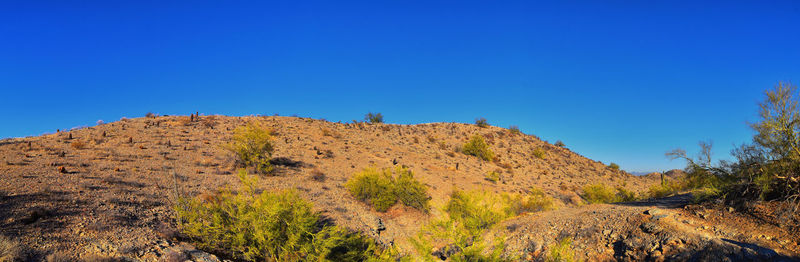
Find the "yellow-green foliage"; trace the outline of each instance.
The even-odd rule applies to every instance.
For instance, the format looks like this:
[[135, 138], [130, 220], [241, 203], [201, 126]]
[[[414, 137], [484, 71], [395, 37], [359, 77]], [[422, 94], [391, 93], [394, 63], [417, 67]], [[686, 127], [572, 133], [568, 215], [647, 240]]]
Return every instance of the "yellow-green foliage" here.
[[616, 193], [614, 189], [605, 185], [606, 184], [598, 183], [599, 184], [588, 185], [583, 188], [583, 197], [590, 203], [608, 203], [617, 202], [617, 198]]
[[475, 123], [478, 127], [484, 128], [489, 126], [488, 122], [485, 118], [481, 117], [482, 118], [476, 118]]
[[450, 257], [450, 261], [505, 261], [500, 255], [505, 245], [501, 238], [492, 239], [490, 244], [494, 247], [492, 252], [488, 254], [484, 251], [486, 244], [482, 236], [489, 228], [512, 215], [507, 199], [500, 195], [479, 191], [464, 191], [456, 190], [451, 194], [451, 198], [446, 205], [444, 209], [448, 219], [438, 219], [423, 227], [417, 236], [410, 240], [418, 253], [425, 261], [434, 261], [439, 259], [432, 256], [433, 243], [454, 249], [461, 250]]
[[619, 165], [615, 163], [611, 162], [613, 163], [610, 163], [608, 167], [613, 170], [615, 170], [615, 171], [620, 169]]
[[661, 184], [652, 185], [648, 191], [648, 196], [651, 198], [659, 198], [668, 196], [676, 193], [686, 189], [686, 185], [683, 183], [672, 181], [670, 181], [665, 183]]
[[476, 156], [484, 160], [489, 161], [493, 160], [494, 154], [489, 147], [482, 136], [476, 134], [476, 135], [472, 136], [469, 141], [462, 146], [462, 151], [464, 154]]
[[545, 194], [543, 191], [537, 188], [531, 188], [531, 192], [527, 195], [517, 194], [505, 194], [504, 196], [513, 214], [519, 214], [528, 213], [551, 210], [555, 209], [555, 205], [553, 199]]
[[491, 171], [485, 175], [485, 179], [494, 183], [498, 182], [500, 179], [500, 173], [499, 173], [495, 171]]
[[235, 258], [250, 261], [317, 261], [368, 260], [379, 261], [381, 257], [392, 256], [391, 251], [380, 250], [374, 240], [345, 230], [333, 225], [320, 225], [319, 216], [312, 211], [312, 204], [299, 197], [293, 190], [257, 193], [255, 177], [249, 176], [245, 170], [240, 170], [239, 178], [243, 185], [237, 192], [228, 189], [223, 190], [216, 196], [204, 199], [181, 199], [175, 207], [181, 230], [201, 248], [225, 252]]
[[400, 200], [404, 205], [425, 211], [429, 208], [427, 192], [427, 187], [413, 177], [413, 173], [409, 170], [398, 166], [395, 170], [397, 178], [392, 175], [392, 170], [388, 168], [381, 170], [374, 168], [367, 168], [355, 174], [345, 185], [353, 196], [372, 205], [377, 211], [384, 212]]
[[511, 134], [521, 134], [521, 132], [518, 126], [514, 125], [512, 125], [507, 129], [509, 130]]
[[617, 187], [617, 197], [618, 202], [627, 202], [634, 201], [638, 200], [636, 196], [636, 192], [630, 191], [622, 187]]
[[550, 262], [569, 262], [578, 261], [574, 257], [575, 252], [572, 248], [572, 239], [568, 237], [562, 239], [558, 242], [548, 248], [549, 250], [548, 254], [545, 261]]
[[537, 149], [534, 149], [532, 153], [533, 153], [534, 156], [540, 159], [545, 159], [546, 157], [546, 151], [544, 149], [540, 148], [535, 148]]
[[270, 163], [270, 159], [273, 151], [272, 136], [270, 130], [258, 122], [251, 122], [234, 129], [232, 138], [230, 142], [223, 147], [235, 153], [238, 163], [242, 166], [255, 168], [262, 173], [269, 173], [273, 168]]

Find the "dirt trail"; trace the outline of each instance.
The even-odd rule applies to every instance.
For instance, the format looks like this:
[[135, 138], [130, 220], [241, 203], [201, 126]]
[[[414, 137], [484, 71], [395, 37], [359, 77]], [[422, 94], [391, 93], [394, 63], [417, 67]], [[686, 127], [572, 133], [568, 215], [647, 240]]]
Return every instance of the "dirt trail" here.
[[508, 247], [507, 252], [525, 254], [525, 260], [539, 260], [545, 255], [548, 246], [567, 236], [573, 240], [572, 245], [577, 257], [591, 261], [794, 261], [800, 261], [800, 240], [797, 233], [761, 222], [749, 215], [727, 210], [722, 210], [721, 206], [700, 206], [691, 204], [692, 194], [681, 194], [649, 201], [608, 204], [596, 204], [527, 215], [505, 222], [500, 230], [492, 233], [506, 236]]

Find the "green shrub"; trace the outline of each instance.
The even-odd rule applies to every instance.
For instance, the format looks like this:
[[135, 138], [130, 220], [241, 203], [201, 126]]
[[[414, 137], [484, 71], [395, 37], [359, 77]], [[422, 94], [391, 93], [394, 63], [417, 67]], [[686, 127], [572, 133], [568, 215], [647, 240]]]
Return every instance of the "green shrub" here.
[[653, 185], [649, 188], [648, 193], [649, 198], [658, 198], [665, 197], [669, 196], [686, 189], [686, 184], [673, 181], [669, 181], [669, 182], [657, 184]]
[[271, 130], [256, 122], [249, 123], [234, 129], [231, 141], [223, 147], [233, 152], [236, 156], [238, 165], [246, 167], [253, 167], [261, 173], [267, 173], [271, 172], [273, 168], [270, 161], [274, 148], [273, 149]]
[[365, 114], [365, 119], [367, 122], [375, 124], [376, 123], [383, 123], [383, 117], [381, 113], [375, 113], [369, 112], [366, 116]]
[[462, 146], [462, 151], [464, 154], [476, 156], [486, 161], [490, 161], [494, 159], [494, 154], [489, 147], [482, 136], [476, 134], [476, 135], [472, 136], [469, 141]]
[[636, 193], [632, 191], [630, 191], [622, 187], [618, 187], [616, 188], [617, 192], [617, 202], [629, 202], [638, 200], [637, 196], [636, 198]]
[[555, 209], [554, 200], [545, 194], [542, 190], [535, 188], [531, 188], [531, 192], [526, 195], [518, 194], [506, 194], [504, 197], [509, 205], [510, 210], [514, 214], [530, 213], [551, 210]]
[[550, 262], [568, 262], [577, 261], [574, 257], [575, 252], [572, 248], [572, 239], [568, 237], [563, 238], [555, 244], [548, 247], [549, 251], [547, 257], [545, 261]]
[[498, 182], [500, 179], [500, 173], [499, 173], [495, 171], [491, 171], [485, 175], [485, 179], [494, 183]]
[[476, 118], [475, 123], [478, 127], [483, 128], [487, 127], [489, 126], [488, 122], [485, 118], [481, 117], [480, 118]]
[[521, 134], [521, 132], [518, 126], [514, 125], [510, 125], [512, 126], [509, 126], [508, 130], [509, 130], [511, 134]]
[[242, 186], [237, 192], [226, 188], [213, 197], [204, 199], [179, 199], [179, 203], [174, 207], [182, 232], [188, 236], [201, 248], [223, 252], [230, 255], [234, 258], [249, 261], [317, 261], [335, 258], [352, 258], [360, 260], [376, 260], [381, 256], [385, 256], [391, 251], [381, 250], [373, 240], [332, 225], [322, 225], [318, 215], [312, 211], [312, 204], [299, 197], [295, 191], [267, 192], [257, 193], [255, 177], [249, 176], [245, 170], [240, 170], [239, 175]]
[[617, 171], [621, 168], [620, 167], [618, 164], [611, 162], [613, 163], [610, 163], [608, 167], [613, 170]]
[[422, 228], [416, 237], [410, 240], [424, 261], [436, 261], [440, 259], [432, 256], [433, 242], [458, 251], [447, 259], [451, 261], [505, 261], [501, 254], [505, 246], [502, 238], [490, 239], [494, 251], [488, 254], [484, 251], [486, 247], [483, 235], [489, 228], [512, 215], [507, 201], [500, 195], [479, 191], [463, 191], [455, 190], [444, 209], [448, 219], [441, 219], [435, 220]]
[[597, 184], [588, 185], [583, 188], [583, 197], [590, 203], [608, 203], [617, 202], [618, 200], [616, 193], [614, 189], [605, 185], [606, 184], [599, 183]]
[[537, 148], [533, 150], [532, 154], [537, 158], [541, 159], [545, 159], [546, 157], [546, 152], [544, 149], [540, 148]]
[[396, 180], [392, 174], [392, 170], [388, 168], [381, 170], [374, 168], [366, 168], [353, 176], [345, 185], [345, 186], [355, 198], [368, 203], [374, 207], [378, 212], [385, 212], [396, 203], [400, 201], [407, 206], [421, 210], [427, 211], [429, 207], [427, 192], [427, 187], [413, 177], [413, 173], [409, 170], [398, 166], [395, 170], [398, 176]]
[[565, 146], [565, 145], [561, 140], [557, 140], [554, 145], [558, 147], [564, 148]]

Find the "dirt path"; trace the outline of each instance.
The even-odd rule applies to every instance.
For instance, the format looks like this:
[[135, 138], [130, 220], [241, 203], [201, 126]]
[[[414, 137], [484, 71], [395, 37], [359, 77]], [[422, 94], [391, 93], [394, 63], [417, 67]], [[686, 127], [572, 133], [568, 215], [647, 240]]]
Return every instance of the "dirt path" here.
[[596, 204], [575, 208], [566, 208], [553, 211], [531, 214], [505, 222], [499, 231], [492, 233], [506, 235], [508, 247], [506, 252], [525, 254], [524, 260], [539, 260], [548, 252], [547, 247], [566, 237], [571, 238], [576, 257], [593, 261], [800, 261], [800, 239], [795, 232], [790, 232], [775, 226], [761, 223], [748, 215], [709, 206], [691, 205], [691, 194], [682, 194], [656, 200], [611, 204]]

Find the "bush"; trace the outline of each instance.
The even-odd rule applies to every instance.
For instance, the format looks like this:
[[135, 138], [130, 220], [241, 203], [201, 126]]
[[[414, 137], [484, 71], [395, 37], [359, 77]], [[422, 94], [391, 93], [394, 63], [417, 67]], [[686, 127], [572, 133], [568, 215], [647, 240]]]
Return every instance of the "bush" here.
[[561, 140], [557, 140], [554, 145], [558, 147], [564, 148], [565, 146], [565, 145]]
[[352, 257], [362, 261], [384, 255], [385, 251], [380, 250], [374, 241], [358, 234], [352, 233], [333, 225], [325, 225], [320, 220], [318, 214], [312, 212], [312, 204], [299, 197], [295, 191], [267, 192], [257, 193], [255, 186], [256, 178], [249, 176], [245, 170], [239, 170], [239, 176], [242, 186], [238, 192], [227, 189], [222, 191], [216, 196], [205, 200], [181, 198], [175, 208], [182, 232], [191, 238], [201, 248], [223, 252], [230, 255], [234, 258], [249, 261], [286, 261], [319, 260], [342, 257]]
[[[485, 247], [483, 238], [483, 234], [492, 226], [512, 215], [507, 201], [500, 195], [479, 191], [462, 191], [456, 190], [452, 194], [444, 210], [449, 215], [447, 219], [436, 220], [423, 227], [415, 238], [411, 239], [412, 244], [425, 261], [433, 261], [440, 260], [439, 256], [446, 256], [451, 261], [505, 261], [500, 256], [505, 246], [504, 242], [499, 238], [493, 240], [494, 251], [487, 255], [484, 251]], [[443, 247], [434, 252], [433, 243]], [[437, 253], [436, 258], [432, 254]]]
[[462, 151], [464, 154], [476, 156], [486, 161], [492, 161], [494, 157], [494, 154], [489, 147], [482, 136], [476, 134], [476, 135], [472, 136], [469, 141], [462, 146]]
[[609, 203], [618, 202], [619, 200], [614, 189], [605, 185], [606, 184], [599, 183], [597, 184], [589, 185], [585, 186], [583, 190], [584, 192], [583, 197], [590, 203]]
[[71, 147], [78, 150], [83, 149], [86, 147], [86, 143], [85, 143], [81, 141], [74, 141], [71, 143]]
[[515, 214], [531, 213], [536, 212], [551, 210], [555, 209], [554, 200], [539, 189], [535, 188], [531, 188], [531, 192], [526, 195], [515, 194], [505, 195], [506, 200], [512, 213]]
[[6, 261], [10, 262], [19, 261], [23, 261], [23, 256], [22, 249], [19, 242], [17, 241], [2, 235], [0, 235], [0, 261]]
[[617, 187], [617, 202], [629, 202], [638, 200], [638, 199], [635, 192], [627, 190], [621, 187]]
[[574, 257], [575, 251], [571, 248], [572, 243], [572, 239], [568, 237], [563, 238], [555, 244], [548, 247], [549, 251], [547, 257], [545, 261], [550, 262], [569, 262], [576, 261]]
[[413, 173], [409, 170], [398, 166], [395, 171], [398, 176], [396, 180], [393, 176], [391, 169], [388, 168], [381, 170], [374, 168], [367, 168], [356, 174], [344, 185], [354, 197], [371, 205], [379, 212], [384, 212], [400, 200], [404, 205], [421, 210], [427, 211], [429, 207], [427, 192], [427, 187], [413, 177]]
[[546, 157], [546, 152], [544, 149], [540, 148], [537, 148], [533, 150], [532, 154], [537, 158], [541, 159], [545, 159]]
[[478, 127], [483, 128], [487, 127], [489, 126], [488, 122], [485, 118], [481, 117], [480, 118], [476, 118], [475, 123]]
[[233, 132], [233, 136], [230, 142], [223, 147], [233, 152], [236, 156], [238, 165], [245, 167], [253, 167], [261, 173], [270, 173], [273, 168], [270, 161], [274, 149], [272, 142], [272, 135], [270, 130], [257, 122], [251, 122], [245, 125], [237, 127]]
[[613, 170], [618, 171], [620, 168], [618, 164], [611, 162], [613, 163], [610, 163], [608, 167]]
[[382, 123], [384, 122], [382, 114], [380, 113], [372, 114], [374, 113], [370, 112], [366, 115], [365, 116], [365, 120], [368, 122], [373, 124], [378, 123]]
[[521, 134], [521, 132], [518, 126], [514, 125], [512, 125], [507, 129], [509, 130], [511, 134]]
[[648, 193], [649, 198], [657, 198], [666, 197], [674, 194], [681, 191], [685, 190], [686, 186], [682, 183], [671, 181], [654, 185], [649, 188]]

